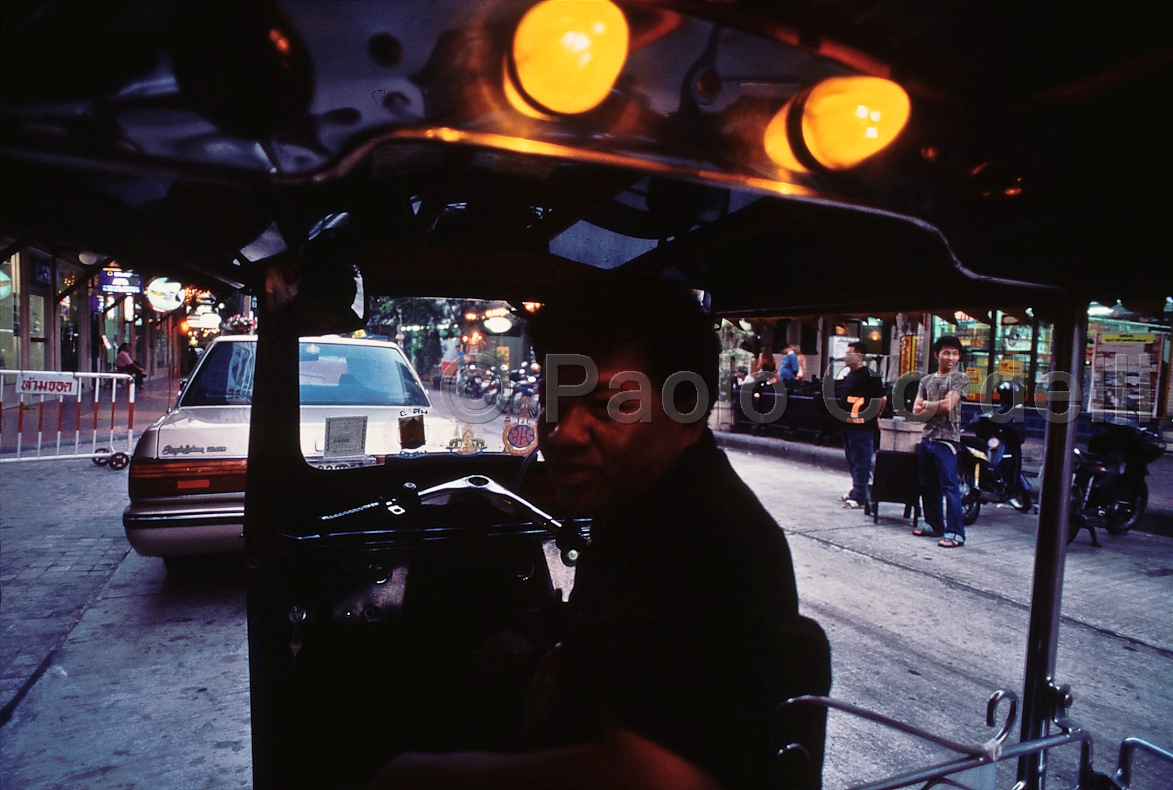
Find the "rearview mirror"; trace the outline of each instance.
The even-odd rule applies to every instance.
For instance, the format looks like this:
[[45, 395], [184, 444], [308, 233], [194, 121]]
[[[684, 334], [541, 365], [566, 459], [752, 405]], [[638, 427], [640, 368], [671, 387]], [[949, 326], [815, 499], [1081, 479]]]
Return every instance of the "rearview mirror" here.
[[353, 264], [335, 264], [307, 259], [295, 264], [283, 264], [270, 267], [266, 272], [266, 305], [271, 315], [285, 315], [300, 334], [325, 334], [354, 332], [366, 325], [368, 308], [361, 272]]

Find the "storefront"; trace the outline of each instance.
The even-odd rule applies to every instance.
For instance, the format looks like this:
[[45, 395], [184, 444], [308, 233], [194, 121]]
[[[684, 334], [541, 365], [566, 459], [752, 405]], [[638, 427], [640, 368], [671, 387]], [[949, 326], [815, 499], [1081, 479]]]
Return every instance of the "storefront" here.
[[94, 372], [110, 372], [119, 344], [128, 342], [136, 359], [153, 375], [158, 371], [173, 372], [184, 351], [187, 337], [179, 327], [185, 314], [186, 291], [180, 286], [166, 294], [153, 292], [137, 273], [103, 262], [98, 255], [84, 252], [72, 257], [56, 255], [10, 240], [2, 240], [0, 247], [0, 369]]
[[956, 335], [966, 349], [966, 371], [970, 378], [969, 401], [983, 400], [1002, 381], [1011, 379], [1023, 384], [1026, 404], [1044, 403], [1050, 369], [1050, 349], [1052, 330], [1050, 324], [1039, 319], [1030, 307], [1012, 309], [931, 314], [932, 331], [930, 343], [943, 335]]
[[[723, 330], [723, 381], [754, 370], [760, 348], [770, 344], [776, 351], [789, 342], [802, 347], [811, 377], [841, 374], [843, 352], [848, 342], [863, 341], [875, 368], [889, 384], [905, 373], [934, 371], [931, 349], [933, 342], [945, 334], [957, 336], [966, 350], [966, 371], [970, 380], [967, 411], [989, 402], [994, 389], [1001, 381], [1014, 380], [1021, 384], [1024, 404], [1037, 407], [1046, 403], [1051, 370], [1053, 326], [1030, 307], [1002, 306], [997, 308], [862, 315], [781, 316], [732, 319]], [[1171, 371], [1173, 296], [1133, 309], [1123, 305], [1105, 306], [1092, 302], [1088, 314], [1087, 352], [1081, 394], [1086, 420], [1143, 421], [1166, 419], [1173, 404], [1173, 377]]]
[[[1092, 302], [1088, 313], [1086, 357], [1081, 384], [1082, 404], [1090, 420], [1145, 422], [1167, 418], [1170, 413], [1170, 327], [1173, 322], [1173, 298], [1167, 297], [1138, 312], [1118, 303], [1111, 307]], [[983, 394], [1002, 380], [1013, 379], [1023, 384], [1026, 404], [1045, 404], [1050, 371], [1052, 327], [1027, 308], [929, 314], [932, 333], [921, 341], [930, 343], [946, 333], [958, 336], [967, 351], [966, 368], [970, 378], [969, 402], [983, 400]], [[900, 371], [932, 370], [934, 366], [920, 354], [902, 356]]]
[[91, 371], [86, 350], [91, 342], [88, 306], [85, 299], [84, 266], [33, 248], [4, 245], [0, 264], [0, 369]]

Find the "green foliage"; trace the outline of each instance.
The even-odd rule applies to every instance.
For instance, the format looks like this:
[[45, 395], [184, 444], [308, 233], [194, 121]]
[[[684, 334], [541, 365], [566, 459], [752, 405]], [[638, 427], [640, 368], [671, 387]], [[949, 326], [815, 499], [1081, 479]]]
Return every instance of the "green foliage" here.
[[741, 344], [754, 336], [754, 331], [743, 329], [736, 323], [723, 319], [718, 330], [722, 348], [720, 359], [720, 400], [728, 400], [732, 391], [733, 374], [742, 367], [748, 372], [754, 357], [752, 353], [741, 348]]

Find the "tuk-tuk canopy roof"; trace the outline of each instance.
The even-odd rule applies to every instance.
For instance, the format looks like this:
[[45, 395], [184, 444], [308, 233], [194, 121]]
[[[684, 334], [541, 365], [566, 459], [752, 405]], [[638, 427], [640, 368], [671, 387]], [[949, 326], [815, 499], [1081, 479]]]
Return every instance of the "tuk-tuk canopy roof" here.
[[[539, 297], [591, 269], [606, 268], [683, 277], [711, 293], [723, 312], [944, 308], [959, 304], [1041, 304], [1066, 292], [1112, 304], [1121, 297], [1173, 293], [1173, 270], [1160, 255], [1170, 156], [1154, 111], [1169, 94], [1172, 50], [1146, 8], [1135, 2], [1107, 7], [1037, 2], [925, 6], [910, 2], [619, 2], [630, 29], [630, 53], [607, 99], [588, 113], [532, 118], [511, 108], [503, 92], [503, 58], [529, 0], [405, 1], [386, 3], [111, 3], [5, 4], [0, 87], [5, 183], [0, 228], [10, 246], [32, 243], [68, 257], [88, 252], [139, 271], [260, 293], [271, 264], [361, 266], [364, 276], [408, 292], [433, 292], [454, 280], [488, 295]], [[849, 171], [789, 170], [764, 156], [760, 132], [771, 115], [814, 84], [844, 74], [883, 76], [903, 86], [912, 101], [909, 124], [891, 147]]]

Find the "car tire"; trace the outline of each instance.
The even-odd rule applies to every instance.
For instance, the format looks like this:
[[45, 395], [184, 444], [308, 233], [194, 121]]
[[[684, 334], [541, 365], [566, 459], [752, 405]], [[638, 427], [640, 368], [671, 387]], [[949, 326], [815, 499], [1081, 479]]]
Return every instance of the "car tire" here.
[[197, 557], [190, 555], [177, 555], [175, 556], [166, 556], [162, 558], [164, 566], [167, 572], [168, 576], [177, 577], [190, 576], [197, 563]]

